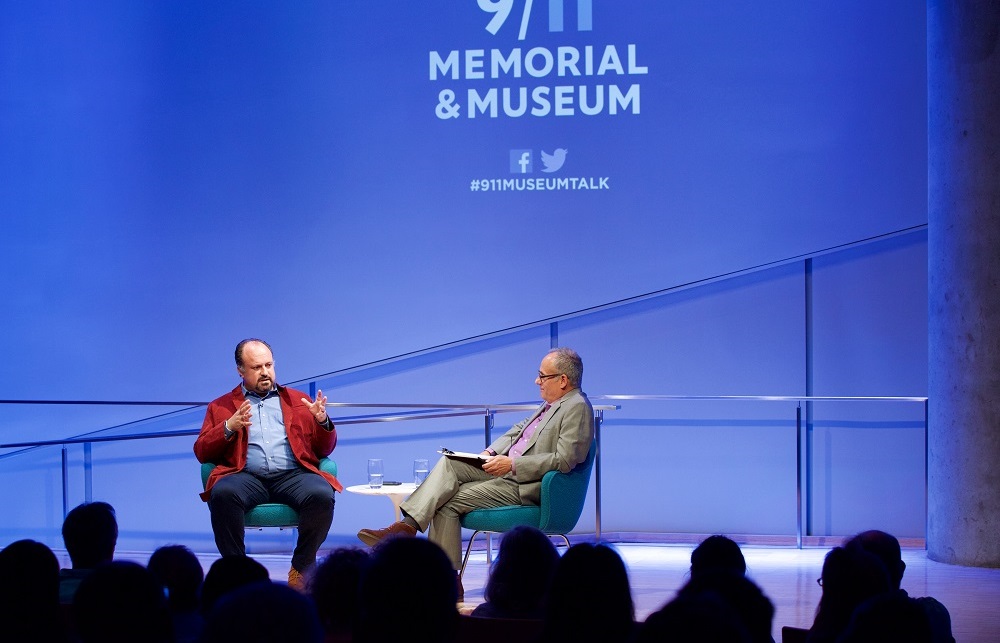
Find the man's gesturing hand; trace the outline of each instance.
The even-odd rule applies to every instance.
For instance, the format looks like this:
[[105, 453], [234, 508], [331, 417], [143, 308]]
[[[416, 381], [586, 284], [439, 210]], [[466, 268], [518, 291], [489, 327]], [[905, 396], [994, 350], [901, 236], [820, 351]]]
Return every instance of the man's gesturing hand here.
[[238, 433], [244, 430], [252, 424], [251, 420], [252, 416], [251, 409], [251, 405], [249, 401], [245, 400], [231, 418], [226, 421], [226, 426], [230, 431]]
[[321, 390], [317, 390], [316, 399], [314, 402], [305, 397], [300, 400], [307, 406], [314, 417], [319, 424], [325, 424], [329, 418], [326, 409], [327, 398]]

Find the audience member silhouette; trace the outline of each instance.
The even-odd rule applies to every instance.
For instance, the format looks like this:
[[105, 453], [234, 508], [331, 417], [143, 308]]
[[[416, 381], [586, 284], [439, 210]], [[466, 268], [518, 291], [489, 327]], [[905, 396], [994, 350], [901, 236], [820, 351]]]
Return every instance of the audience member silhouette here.
[[99, 565], [81, 581], [72, 605], [72, 613], [80, 643], [133, 643], [140, 640], [146, 643], [171, 643], [173, 639], [171, 619], [163, 589], [151, 573], [140, 564], [129, 561], [114, 561]]
[[740, 574], [723, 570], [710, 570], [697, 573], [679, 590], [678, 597], [685, 598], [708, 595], [717, 597], [729, 605], [742, 622], [750, 636], [752, 643], [773, 643], [773, 637], [771, 633], [774, 610], [773, 603], [753, 581]]
[[559, 561], [559, 555], [549, 537], [536, 528], [528, 526], [518, 526], [505, 533], [500, 544], [498, 557], [490, 573], [485, 590], [485, 602], [476, 607], [471, 616], [482, 617], [526, 619], [542, 619], [544, 615], [544, 605], [555, 569]]
[[678, 593], [676, 597], [646, 619], [641, 626], [637, 639], [643, 643], [658, 641], [692, 641], [744, 642], [772, 640], [770, 634], [773, 606], [754, 583], [745, 578], [747, 567], [742, 551], [736, 542], [724, 535], [713, 535], [705, 539], [692, 551], [689, 581]]
[[905, 570], [905, 562], [902, 561], [900, 544], [896, 538], [890, 534], [877, 530], [869, 530], [860, 533], [846, 540], [844, 546], [848, 548], [858, 547], [877, 557], [883, 564], [888, 574], [893, 589], [899, 589]]
[[892, 591], [874, 597], [864, 602], [857, 608], [842, 635], [837, 639], [838, 643], [884, 643], [889, 642], [912, 643], [932, 643], [935, 639], [927, 614], [917, 600], [909, 597], [904, 592]]
[[889, 576], [884, 565], [876, 556], [858, 548], [834, 547], [825, 557], [821, 575], [822, 593], [814, 620], [806, 639], [807, 643], [833, 643], [847, 626], [854, 611], [862, 602], [874, 596], [888, 592], [890, 588]]
[[204, 576], [203, 568], [196, 555], [184, 545], [168, 545], [159, 548], [152, 553], [146, 567], [165, 590], [173, 625], [175, 643], [190, 643], [196, 640], [203, 626], [203, 619], [200, 608], [201, 592]]
[[360, 605], [360, 584], [364, 568], [369, 559], [369, 551], [356, 547], [342, 547], [334, 550], [321, 560], [313, 570], [308, 585], [309, 593], [315, 603], [323, 630], [325, 643], [342, 643], [352, 641], [357, 627]]
[[42, 543], [27, 539], [13, 542], [0, 551], [0, 638], [9, 641], [34, 641], [57, 642], [66, 640], [59, 600], [59, 562], [52, 550]]
[[661, 642], [680, 643], [751, 643], [752, 639], [741, 617], [729, 603], [713, 591], [676, 597], [657, 611], [650, 614], [640, 626], [635, 643], [657, 643]]
[[62, 535], [64, 544], [71, 561], [71, 569], [60, 570], [60, 601], [65, 604], [72, 603], [74, 594], [81, 582], [94, 568], [113, 559], [118, 535], [118, 525], [114, 508], [106, 502], [99, 501], [80, 504], [68, 513], [62, 525]]
[[[908, 597], [906, 591], [900, 588], [905, 569], [905, 563], [902, 559], [900, 546], [898, 540], [890, 534], [879, 530], [869, 530], [860, 533], [849, 539], [844, 545], [849, 548], [859, 547], [878, 557], [883, 563], [888, 571], [892, 589]], [[933, 597], [913, 598], [924, 611], [930, 624], [934, 643], [947, 643], [954, 640], [952, 633], [950, 615], [946, 607]]]
[[201, 609], [203, 616], [207, 614], [222, 596], [236, 589], [256, 582], [269, 581], [269, 572], [261, 563], [245, 555], [234, 555], [220, 557], [210, 566], [202, 585], [201, 604]]
[[283, 583], [276, 583], [266, 580], [251, 583], [232, 590], [220, 598], [206, 616], [205, 624], [199, 642], [204, 643], [323, 643], [323, 631], [313, 601], [299, 591]]
[[548, 643], [573, 642], [592, 640], [613, 643], [632, 640], [636, 629], [634, 607], [627, 570], [623, 561], [615, 550], [603, 544], [578, 543], [569, 548], [559, 560], [554, 573], [546, 606], [542, 639]]
[[745, 575], [747, 568], [744, 556], [738, 544], [728, 537], [721, 535], [713, 535], [705, 539], [692, 551], [690, 573], [691, 577], [710, 571], [728, 571], [741, 576]]
[[[204, 575], [198, 558], [184, 545], [157, 548], [147, 566], [113, 559], [119, 531], [114, 510], [107, 502], [82, 503], [68, 514], [61, 530], [73, 569], [60, 571], [58, 560], [46, 545], [30, 540], [15, 541], [0, 552], [0, 627], [5, 640], [77, 641], [110, 643], [139, 640], [153, 642], [294, 641], [378, 643], [406, 639], [408, 643], [455, 641], [458, 627], [457, 589], [451, 563], [440, 547], [426, 539], [389, 539], [369, 552], [350, 546], [333, 551], [316, 567], [309, 583], [309, 596], [270, 581], [266, 567], [246, 556], [222, 557]], [[617, 551], [605, 545], [577, 544], [561, 558], [548, 537], [533, 527], [518, 527], [505, 534], [481, 604], [472, 615], [518, 619], [544, 619], [542, 639], [548, 643], [592, 640], [649, 643], [654, 641], [772, 643], [773, 603], [746, 574], [746, 561], [737, 543], [723, 535], [709, 536], [691, 554], [690, 578], [673, 599], [637, 626], [627, 570]], [[811, 643], [860, 643], [889, 640], [954, 643], [948, 610], [933, 598], [912, 598], [900, 587], [905, 568], [897, 538], [874, 529], [860, 533], [825, 555], [821, 579], [823, 591], [807, 641]], [[66, 631], [58, 602], [72, 599], [72, 635]]]
[[359, 623], [355, 640], [367, 643], [431, 643], [455, 641], [458, 621], [456, 576], [450, 559], [438, 545], [425, 538], [388, 538], [372, 550], [371, 558], [362, 575]]

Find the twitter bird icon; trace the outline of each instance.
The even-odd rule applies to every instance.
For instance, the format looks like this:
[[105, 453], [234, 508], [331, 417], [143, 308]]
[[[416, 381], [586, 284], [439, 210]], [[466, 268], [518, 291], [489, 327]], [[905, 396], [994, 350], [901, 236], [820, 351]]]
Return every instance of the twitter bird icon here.
[[563, 165], [565, 161], [567, 153], [567, 149], [561, 148], [557, 148], [551, 155], [541, 150], [541, 158], [543, 165], [543, 172], [550, 173], [558, 171]]

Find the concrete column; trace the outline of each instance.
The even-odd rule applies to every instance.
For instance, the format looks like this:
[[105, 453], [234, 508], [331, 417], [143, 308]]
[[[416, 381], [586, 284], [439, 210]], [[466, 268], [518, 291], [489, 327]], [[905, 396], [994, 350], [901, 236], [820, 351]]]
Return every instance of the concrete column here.
[[947, 563], [1000, 568], [1000, 0], [927, 0], [928, 126], [929, 422], [928, 553], [931, 559]]

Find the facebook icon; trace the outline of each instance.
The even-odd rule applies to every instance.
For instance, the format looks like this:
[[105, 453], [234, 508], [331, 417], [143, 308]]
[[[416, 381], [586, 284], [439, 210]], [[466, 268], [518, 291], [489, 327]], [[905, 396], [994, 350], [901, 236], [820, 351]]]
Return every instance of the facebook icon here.
[[528, 149], [518, 149], [516, 150], [510, 150], [510, 172], [517, 174], [527, 174], [533, 172], [532, 155], [532, 150]]

